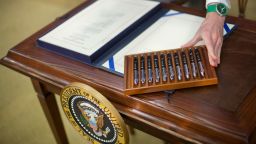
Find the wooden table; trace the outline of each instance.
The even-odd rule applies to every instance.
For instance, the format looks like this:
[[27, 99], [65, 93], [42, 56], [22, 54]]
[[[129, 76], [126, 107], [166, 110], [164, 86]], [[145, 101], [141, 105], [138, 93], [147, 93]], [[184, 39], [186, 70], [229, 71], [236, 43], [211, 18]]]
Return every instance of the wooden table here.
[[[256, 23], [231, 17], [226, 21], [238, 24], [238, 29], [224, 42], [222, 51], [221, 64], [217, 69], [217, 73], [219, 80], [219, 85], [213, 86], [177, 90], [168, 103], [164, 92], [146, 94], [134, 96], [125, 96], [123, 92], [124, 85], [124, 78], [98, 68], [93, 67], [88, 65], [51, 52], [37, 47], [36, 40], [47, 31], [66, 20], [70, 16], [86, 6], [89, 2], [85, 2], [76, 8], [36, 33], [13, 48], [8, 52], [7, 56], [0, 60], [2, 64], [31, 78], [42, 107], [56, 139], [58, 143], [68, 143], [67, 139], [54, 95], [59, 94], [63, 87], [72, 82], [81, 82], [89, 85], [96, 89], [108, 98], [114, 105], [121, 114], [127, 124], [167, 141], [173, 142], [212, 143], [227, 143], [231, 144], [242, 143], [256, 144]], [[205, 13], [198, 11], [169, 4], [165, 4], [164, 7], [202, 16]]]

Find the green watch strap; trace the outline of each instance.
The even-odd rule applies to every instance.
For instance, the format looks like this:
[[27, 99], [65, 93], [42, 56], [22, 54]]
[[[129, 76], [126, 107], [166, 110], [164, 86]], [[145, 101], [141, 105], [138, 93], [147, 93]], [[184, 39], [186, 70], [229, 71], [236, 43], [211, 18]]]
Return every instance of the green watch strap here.
[[217, 11], [216, 8], [217, 10], [217, 5], [215, 4], [211, 5], [208, 5], [207, 8], [207, 13], [210, 12], [216, 12]]
[[225, 4], [221, 3], [217, 3], [219, 4], [215, 4], [209, 5], [207, 7], [207, 13], [212, 12], [216, 12], [221, 16], [226, 16], [228, 12], [228, 8]]

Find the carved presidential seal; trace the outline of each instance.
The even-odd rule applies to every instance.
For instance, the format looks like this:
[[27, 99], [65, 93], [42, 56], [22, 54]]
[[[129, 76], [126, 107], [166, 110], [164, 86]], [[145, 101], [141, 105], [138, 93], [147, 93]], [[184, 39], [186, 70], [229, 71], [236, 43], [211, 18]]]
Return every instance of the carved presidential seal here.
[[61, 93], [61, 101], [62, 107], [68, 119], [76, 130], [86, 139], [93, 144], [128, 144], [128, 133], [123, 120], [118, 112], [110, 102], [101, 94], [97, 91], [91, 87], [87, 85], [79, 83], [72, 83], [64, 88]]

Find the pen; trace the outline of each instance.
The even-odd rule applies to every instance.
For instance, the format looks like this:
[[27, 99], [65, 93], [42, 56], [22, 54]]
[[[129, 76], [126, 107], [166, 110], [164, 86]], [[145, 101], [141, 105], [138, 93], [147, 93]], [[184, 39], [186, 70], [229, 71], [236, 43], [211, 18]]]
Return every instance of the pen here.
[[204, 71], [203, 64], [202, 63], [200, 54], [198, 49], [196, 47], [195, 49], [195, 53], [197, 61], [197, 62], [199, 66], [200, 75], [203, 77], [204, 77]]
[[155, 80], [157, 84], [160, 80], [159, 67], [158, 61], [158, 57], [155, 53], [154, 58], [154, 64], [155, 72], [156, 80]]
[[138, 60], [137, 56], [134, 56], [134, 61], [133, 59], [134, 66], [133, 66], [134, 80], [134, 85], [138, 85], [139, 80], [138, 79]]
[[184, 68], [185, 78], [188, 79], [190, 78], [189, 73], [189, 71], [187, 61], [186, 55], [184, 51], [182, 50], [181, 54], [182, 58], [183, 66]]
[[169, 71], [170, 80], [174, 80], [174, 72], [172, 62], [172, 57], [171, 53], [168, 53], [167, 56], [167, 60]]
[[174, 59], [177, 73], [178, 80], [181, 80], [182, 79], [182, 75], [180, 66], [179, 57], [177, 53], [174, 53]]
[[197, 73], [196, 68], [194, 57], [192, 49], [190, 47], [189, 52], [189, 56], [192, 69], [192, 74], [195, 79], [197, 77]]
[[162, 78], [165, 83], [167, 80], [166, 68], [165, 55], [163, 54], [160, 55], [161, 61], [162, 74]]
[[141, 83], [144, 84], [146, 80], [145, 79], [146, 75], [145, 77], [145, 60], [143, 54], [140, 59], [141, 66], [140, 64], [140, 66], [141, 70], [140, 68], [141, 72]]
[[152, 65], [151, 56], [147, 56], [147, 61], [148, 75], [148, 82], [151, 83], [153, 82], [153, 75], [152, 72], [153, 74], [152, 69]]

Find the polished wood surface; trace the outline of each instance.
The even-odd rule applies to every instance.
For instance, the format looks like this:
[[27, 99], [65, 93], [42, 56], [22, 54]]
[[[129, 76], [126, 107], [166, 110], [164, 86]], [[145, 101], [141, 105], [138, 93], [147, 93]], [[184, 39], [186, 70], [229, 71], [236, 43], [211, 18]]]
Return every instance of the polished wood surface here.
[[[0, 60], [2, 64], [27, 76], [31, 77], [41, 103], [55, 137], [59, 143], [67, 143], [67, 141], [60, 118], [55, 101], [53, 97], [54, 93], [59, 94], [63, 87], [72, 82], [81, 82], [89, 85], [96, 89], [109, 99], [121, 114], [127, 124], [167, 141], [181, 143], [230, 143], [234, 144], [239, 143], [245, 143], [256, 144], [256, 23], [251, 21], [231, 17], [227, 18], [228, 22], [237, 23], [238, 29], [228, 38], [224, 41], [221, 58], [221, 63], [217, 69], [217, 74], [219, 81], [218, 85], [203, 87], [178, 90], [173, 94], [168, 102], [164, 93], [162, 92], [136, 95], [132, 97], [124, 95], [124, 78], [108, 72], [54, 53], [37, 47], [36, 40], [43, 34], [64, 21], [73, 14], [88, 5], [89, 1], [81, 5], [36, 33], [13, 48], [8, 52], [7, 56]], [[163, 7], [203, 16], [204, 12], [198, 11], [169, 4], [163, 6]]]

